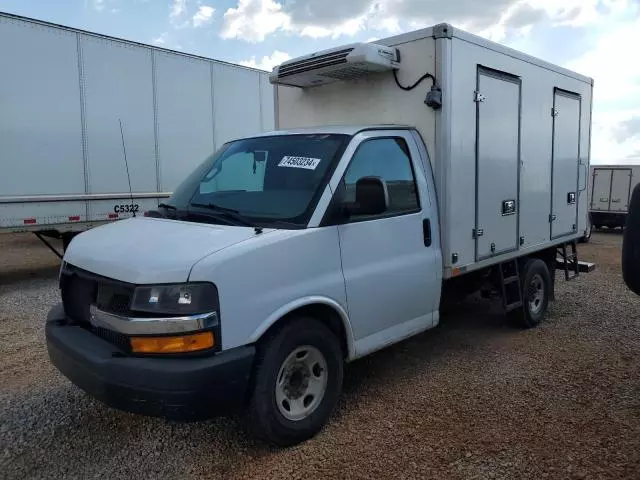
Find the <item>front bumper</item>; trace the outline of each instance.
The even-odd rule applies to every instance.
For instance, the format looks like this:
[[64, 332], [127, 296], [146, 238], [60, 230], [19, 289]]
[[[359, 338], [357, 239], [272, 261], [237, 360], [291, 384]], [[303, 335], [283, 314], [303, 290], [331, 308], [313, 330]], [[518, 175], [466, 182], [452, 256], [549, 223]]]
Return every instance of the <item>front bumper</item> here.
[[202, 357], [162, 358], [146, 358], [126, 356], [121, 350], [81, 327], [69, 324], [66, 319], [63, 308], [59, 305], [51, 310], [47, 318], [45, 333], [49, 357], [54, 366], [76, 385], [97, 399], [114, 408], [134, 413], [176, 420], [197, 420], [225, 413], [244, 404], [256, 347], [241, 347], [214, 355]]

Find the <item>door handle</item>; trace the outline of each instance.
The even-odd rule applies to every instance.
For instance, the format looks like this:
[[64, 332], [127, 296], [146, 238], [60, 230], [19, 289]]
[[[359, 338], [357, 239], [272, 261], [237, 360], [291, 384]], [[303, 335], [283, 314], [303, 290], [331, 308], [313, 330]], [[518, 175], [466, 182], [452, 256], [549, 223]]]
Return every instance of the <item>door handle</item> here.
[[[580, 162], [580, 167], [583, 168], [584, 168], [584, 187], [579, 188], [579, 192], [585, 191], [587, 188], [587, 179], [588, 171], [586, 163]], [[581, 177], [580, 173], [579, 176], [580, 177]]]
[[425, 247], [429, 247], [432, 243], [431, 228], [430, 220], [428, 219], [424, 219], [423, 222], [423, 231], [424, 243]]

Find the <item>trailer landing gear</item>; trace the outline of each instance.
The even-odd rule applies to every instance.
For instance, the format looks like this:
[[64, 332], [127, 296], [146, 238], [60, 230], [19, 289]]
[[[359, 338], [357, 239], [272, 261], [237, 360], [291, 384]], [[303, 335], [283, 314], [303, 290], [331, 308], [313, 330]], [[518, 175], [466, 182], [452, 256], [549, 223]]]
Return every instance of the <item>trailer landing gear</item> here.
[[[62, 259], [71, 241], [76, 234], [75, 232], [67, 232], [61, 233], [57, 231], [38, 231], [34, 232], [35, 236], [45, 245], [57, 256]], [[62, 253], [57, 250], [45, 237], [60, 239], [62, 240]]]

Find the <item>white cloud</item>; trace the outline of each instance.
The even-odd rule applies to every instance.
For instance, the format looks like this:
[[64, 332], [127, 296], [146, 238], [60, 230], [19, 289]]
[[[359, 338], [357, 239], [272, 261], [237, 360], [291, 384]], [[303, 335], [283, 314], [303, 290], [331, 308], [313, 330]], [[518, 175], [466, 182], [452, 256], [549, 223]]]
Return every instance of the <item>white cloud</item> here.
[[198, 8], [197, 12], [193, 15], [192, 19], [192, 23], [195, 28], [200, 27], [209, 24], [213, 21], [215, 10], [215, 8], [205, 5], [203, 5]]
[[270, 71], [276, 66], [290, 59], [292, 57], [287, 53], [277, 50], [272, 53], [272, 56], [263, 56], [261, 60], [257, 61], [255, 57], [251, 57], [251, 59], [238, 62], [242, 65], [263, 70]]
[[479, 8], [476, 0], [460, 0], [444, 2], [440, 0], [308, 0], [304, 1], [270, 0], [238, 0], [237, 7], [228, 9], [224, 16], [222, 38], [238, 38], [253, 42], [263, 41], [266, 36], [279, 31], [290, 32], [314, 38], [329, 37], [352, 36], [364, 30], [377, 30], [393, 34], [398, 33], [408, 26], [421, 25], [446, 21], [477, 31], [488, 28], [501, 18], [505, 10], [524, 1], [528, 3], [547, 0], [488, 0]]
[[638, 34], [640, 30], [640, 18], [622, 19], [617, 16], [606, 22], [601, 22], [600, 32], [597, 36], [594, 48], [564, 66], [568, 68], [590, 76], [594, 78], [594, 97], [592, 155], [594, 161], [614, 162], [622, 160], [632, 154], [640, 152], [640, 125], [638, 119], [640, 115], [640, 63], [633, 61], [632, 46], [637, 44]]
[[172, 0], [170, 11], [170, 18], [176, 19], [182, 16], [186, 11], [186, 0]]
[[266, 36], [280, 29], [285, 30], [289, 30], [290, 17], [282, 11], [282, 6], [273, 0], [239, 0], [236, 8], [229, 8], [224, 15], [224, 23], [221, 33], [222, 38], [228, 39], [233, 38], [243, 39], [252, 42], [260, 42], [264, 40]]
[[92, 0], [92, 2], [91, 2], [94, 9], [95, 10], [99, 12], [103, 11], [105, 9], [106, 5], [105, 6], [106, 0]]
[[528, 0], [487, 0], [481, 4], [474, 0], [296, 0], [238, 0], [236, 7], [228, 9], [224, 15], [224, 23], [221, 34], [223, 38], [236, 38], [254, 42], [263, 41], [265, 37], [278, 31], [289, 32], [313, 38], [351, 36], [365, 30], [374, 30], [394, 34], [406, 29], [420, 27], [441, 22], [446, 22], [496, 40], [501, 40], [508, 34], [527, 35], [532, 26], [543, 22], [555, 25], [582, 26], [597, 23], [604, 10], [621, 10], [634, 0]]
[[159, 46], [165, 45], [167, 40], [168, 34], [168, 32], [163, 32], [157, 37], [153, 39], [152, 38], [152, 43]]

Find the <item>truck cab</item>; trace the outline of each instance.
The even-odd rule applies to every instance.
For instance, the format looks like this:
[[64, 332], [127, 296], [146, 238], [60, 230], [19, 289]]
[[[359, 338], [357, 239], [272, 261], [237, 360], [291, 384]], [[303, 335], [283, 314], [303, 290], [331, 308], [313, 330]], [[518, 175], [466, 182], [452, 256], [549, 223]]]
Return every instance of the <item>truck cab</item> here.
[[257, 433], [280, 444], [294, 443], [315, 433], [334, 407], [340, 389], [343, 364], [437, 325], [443, 271], [436, 197], [429, 155], [417, 131], [409, 127], [384, 125], [303, 129], [277, 132], [230, 142], [201, 164], [150, 217], [137, 217], [96, 228], [75, 237], [66, 252], [60, 277], [63, 305], [52, 310], [45, 330], [52, 362], [75, 383], [108, 404], [121, 409], [172, 418], [198, 418], [225, 411], [228, 406], [247, 405]]

